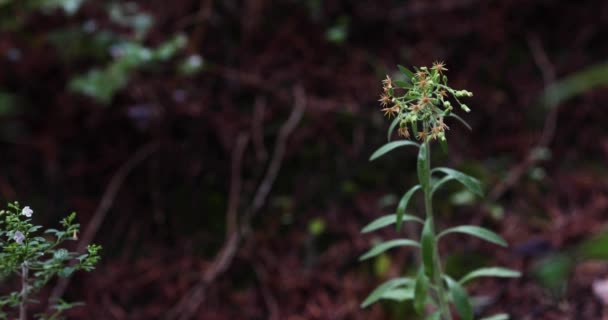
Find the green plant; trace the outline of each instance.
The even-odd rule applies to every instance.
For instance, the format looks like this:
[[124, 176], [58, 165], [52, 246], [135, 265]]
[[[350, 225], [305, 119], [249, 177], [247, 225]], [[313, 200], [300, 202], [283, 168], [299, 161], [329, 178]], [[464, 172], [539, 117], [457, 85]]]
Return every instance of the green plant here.
[[[76, 271], [81, 270], [92, 271], [100, 258], [98, 254], [101, 249], [98, 245], [88, 245], [88, 253], [81, 254], [58, 247], [66, 240], [76, 240], [80, 225], [74, 222], [77, 214], [73, 213], [61, 221], [62, 230], [48, 229], [41, 234], [39, 230], [43, 227], [31, 223], [32, 209], [27, 206], [20, 208], [18, 202], [9, 203], [7, 210], [0, 211], [0, 280], [4, 282], [12, 276], [17, 275], [19, 279], [18, 283], [19, 289], [0, 297], [0, 319], [14, 319], [17, 313], [20, 320], [28, 319], [28, 305], [37, 300], [33, 300], [34, 295], [52, 279], [57, 276], [62, 277], [69, 277]], [[51, 307], [52, 314], [41, 313], [34, 316], [39, 319], [59, 319], [61, 313], [78, 304], [60, 301]]]
[[[398, 67], [406, 80], [393, 80], [388, 76], [383, 82], [384, 91], [379, 100], [383, 108], [382, 111], [389, 117], [394, 117], [388, 131], [388, 142], [371, 155], [370, 162], [397, 148], [404, 146], [418, 147], [417, 172], [419, 183], [408, 190], [400, 200], [397, 206], [396, 213], [380, 217], [362, 229], [362, 234], [395, 224], [398, 232], [405, 221], [421, 224], [422, 228], [419, 240], [405, 239], [395, 239], [377, 244], [360, 258], [364, 260], [380, 255], [392, 248], [404, 246], [418, 248], [421, 254], [421, 264], [415, 277], [402, 277], [390, 280], [381, 285], [372, 292], [362, 304], [363, 308], [383, 299], [401, 301], [412, 300], [415, 311], [429, 319], [452, 320], [450, 305], [451, 302], [462, 320], [473, 319], [473, 309], [464, 284], [478, 277], [518, 277], [521, 273], [505, 268], [491, 267], [474, 270], [458, 280], [453, 279], [442, 271], [442, 264], [438, 249], [438, 241], [452, 233], [461, 233], [474, 236], [501, 246], [507, 246], [507, 242], [494, 232], [478, 226], [470, 225], [457, 226], [437, 233], [432, 204], [432, 196], [444, 184], [451, 181], [457, 181], [473, 193], [482, 197], [482, 187], [478, 180], [459, 171], [444, 167], [431, 168], [431, 142], [438, 141], [447, 153], [447, 143], [446, 132], [449, 128], [444, 121], [448, 117], [454, 118], [470, 128], [463, 119], [454, 114], [450, 96], [465, 113], [470, 111], [467, 105], [460, 102], [459, 98], [473, 96], [469, 91], [451, 89], [447, 83], [445, 64], [436, 62], [431, 68], [423, 67], [415, 69], [415, 73], [402, 66]], [[422, 191], [424, 195], [425, 218], [406, 213], [407, 206], [416, 191]], [[398, 135], [407, 138], [416, 136], [420, 143], [409, 140], [390, 141], [392, 134], [397, 127]], [[508, 315], [502, 314], [491, 317], [491, 319], [507, 319]], [[426, 316], [425, 311], [430, 304], [434, 309], [433, 313]]]

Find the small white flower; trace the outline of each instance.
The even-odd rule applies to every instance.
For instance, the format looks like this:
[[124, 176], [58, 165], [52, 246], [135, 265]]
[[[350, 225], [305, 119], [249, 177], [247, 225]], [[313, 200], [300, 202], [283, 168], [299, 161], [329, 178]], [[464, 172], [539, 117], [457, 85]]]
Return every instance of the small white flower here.
[[32, 216], [33, 212], [33, 210], [28, 206], [26, 206], [22, 209], [21, 214], [29, 218], [30, 217]]
[[25, 238], [25, 237], [22, 232], [18, 231], [17, 231], [14, 233], [13, 240], [16, 242], [20, 244], [22, 243]]

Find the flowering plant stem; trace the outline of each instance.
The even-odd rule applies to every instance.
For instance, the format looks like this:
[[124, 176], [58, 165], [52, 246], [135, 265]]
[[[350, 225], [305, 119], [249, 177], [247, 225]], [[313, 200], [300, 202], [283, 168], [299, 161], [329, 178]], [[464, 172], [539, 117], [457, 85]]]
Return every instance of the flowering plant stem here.
[[[362, 233], [367, 233], [394, 224], [398, 233], [403, 222], [423, 224], [419, 241], [412, 239], [396, 239], [378, 243], [359, 259], [366, 260], [379, 256], [391, 248], [400, 247], [417, 248], [420, 252], [422, 262], [415, 277], [404, 276], [389, 280], [376, 288], [365, 300], [361, 306], [366, 307], [381, 300], [405, 301], [412, 300], [415, 311], [429, 320], [452, 320], [450, 304], [454, 306], [459, 318], [463, 320], [473, 320], [474, 312], [472, 304], [464, 285], [475, 278], [491, 276], [506, 278], [520, 277], [520, 273], [514, 270], [498, 267], [486, 267], [471, 271], [461, 279], [455, 279], [443, 272], [437, 243], [445, 236], [452, 234], [466, 234], [505, 247], [507, 242], [491, 230], [475, 225], [462, 225], [437, 232], [433, 213], [432, 198], [434, 193], [450, 181], [459, 182], [474, 195], [483, 196], [483, 190], [480, 181], [462, 172], [446, 167], [431, 168], [431, 141], [437, 141], [447, 153], [447, 141], [446, 132], [449, 128], [443, 120], [453, 118], [470, 127], [465, 121], [453, 112], [452, 99], [464, 112], [469, 112], [471, 108], [461, 103], [459, 98], [473, 96], [469, 91], [452, 89], [447, 84], [445, 63], [435, 62], [431, 68], [423, 67], [415, 68], [415, 73], [402, 66], [399, 69], [404, 80], [392, 80], [389, 75], [383, 82], [383, 93], [380, 99], [382, 110], [389, 118], [394, 117], [388, 130], [388, 142], [373, 153], [370, 162], [400, 147], [408, 146], [418, 148], [417, 171], [419, 184], [412, 187], [403, 195], [396, 208], [396, 213], [380, 217], [363, 228]], [[419, 189], [424, 192], [425, 220], [415, 214], [407, 211], [409, 201]], [[390, 141], [395, 128], [399, 135], [408, 140]], [[499, 314], [486, 319], [508, 319], [507, 314]], [[417, 138], [420, 143], [409, 140], [412, 136]], [[432, 179], [433, 174], [440, 176], [436, 180]], [[427, 314], [428, 309], [433, 310], [432, 314]]]
[[[452, 320], [447, 293], [442, 276], [442, 266], [437, 244], [434, 240], [433, 256], [434, 268], [436, 271], [433, 277], [433, 285], [436, 290], [436, 303], [444, 320]], [[419, 181], [421, 186], [426, 186], [423, 191], [424, 193], [424, 198], [426, 217], [430, 222], [430, 229], [434, 239], [436, 239], [435, 228], [432, 205], [431, 180], [431, 153], [429, 140], [424, 142], [424, 146], [426, 150], [426, 157], [425, 166], [418, 168], [426, 171], [419, 175], [419, 177], [424, 177], [427, 181]], [[425, 124], [425, 130], [429, 126]]]
[[28, 276], [29, 270], [25, 261], [21, 265], [21, 281], [22, 279], [21, 286], [22, 286], [21, 291], [20, 303], [19, 314], [19, 320], [27, 320], [27, 311], [28, 289]]

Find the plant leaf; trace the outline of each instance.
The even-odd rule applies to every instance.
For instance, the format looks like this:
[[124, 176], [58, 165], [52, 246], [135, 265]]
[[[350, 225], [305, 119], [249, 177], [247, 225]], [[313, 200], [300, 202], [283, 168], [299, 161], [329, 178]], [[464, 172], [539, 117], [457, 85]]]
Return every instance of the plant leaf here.
[[[361, 233], [368, 233], [387, 226], [396, 223], [397, 219], [397, 214], [390, 214], [378, 218], [373, 221], [364, 227], [361, 231]], [[424, 224], [423, 220], [415, 216], [407, 214], [402, 215], [402, 221], [413, 221], [421, 223], [419, 224]]]
[[402, 246], [407, 246], [420, 247], [419, 243], [413, 240], [407, 239], [396, 239], [384, 242], [383, 242], [375, 246], [363, 255], [361, 256], [359, 260], [362, 261], [376, 256], [392, 248]]
[[437, 311], [435, 312], [426, 318], [426, 320], [441, 320], [441, 312], [439, 311]]
[[391, 123], [391, 124], [389, 127], [387, 135], [387, 141], [391, 142], [391, 138], [395, 128], [399, 123], [401, 119], [401, 118], [400, 114], [399, 116], [395, 117]]
[[432, 185], [431, 190], [431, 194], [433, 194], [444, 184], [450, 181], [455, 179], [454, 177], [447, 175], [446, 175]]
[[424, 144], [420, 145], [417, 162], [417, 170], [419, 182], [426, 194], [429, 189], [428, 180], [429, 182], [429, 173], [427, 169], [427, 143], [422, 143]]
[[492, 231], [485, 228], [480, 227], [471, 225], [464, 225], [451, 228], [445, 230], [438, 235], [438, 239], [450, 233], [462, 233], [471, 235], [485, 240], [496, 244], [504, 247], [508, 246], [507, 242], [500, 236]]
[[398, 65], [398, 67], [401, 72], [402, 73], [411, 80], [412, 79], [414, 78], [414, 73], [408, 69], [401, 65]]
[[471, 131], [472, 131], [472, 127], [463, 119], [459, 116], [453, 113], [452, 113], [448, 116], [454, 118], [460, 122], [468, 129]]
[[553, 107], [570, 98], [590, 90], [596, 87], [608, 84], [608, 63], [604, 62], [586, 68], [554, 83], [545, 89], [545, 91], [542, 97], [542, 102], [548, 107]]
[[467, 293], [465, 289], [458, 283], [449, 277], [444, 277], [447, 281], [453, 303], [456, 308], [457, 312], [462, 320], [473, 320], [473, 310]]
[[432, 170], [433, 172], [438, 171], [445, 173], [448, 177], [449, 175], [462, 184], [468, 189], [475, 194], [479, 196], [483, 196], [483, 192], [479, 180], [475, 178], [456, 170], [450, 168], [442, 167], [437, 167]]
[[463, 277], [458, 281], [460, 284], [464, 284], [467, 282], [479, 277], [495, 277], [512, 278], [521, 277], [521, 272], [501, 267], [487, 267], [485, 268], [481, 268], [473, 271], [469, 273]]
[[361, 308], [364, 308], [380, 300], [385, 293], [395, 288], [406, 285], [410, 285], [414, 283], [413, 279], [409, 278], [401, 277], [403, 278], [398, 278], [387, 281], [379, 286], [374, 290], [368, 296], [361, 305]]
[[416, 185], [409, 189], [404, 195], [398, 203], [396, 215], [397, 215], [396, 225], [397, 231], [400, 231], [401, 225], [404, 219], [405, 215], [405, 211], [409, 202], [409, 201], [413, 195], [417, 190], [421, 188], [420, 185]]
[[507, 314], [501, 313], [503, 314], [498, 314], [480, 319], [481, 320], [509, 320], [510, 318], [508, 314]]
[[433, 229], [433, 221], [431, 217], [428, 217], [425, 222], [422, 232], [421, 237], [421, 247], [423, 262], [424, 267], [426, 274], [429, 278], [433, 278], [435, 265], [434, 264], [434, 255], [435, 239]]
[[394, 80], [393, 83], [399, 87], [405, 88], [409, 88], [408, 89], [412, 87], [412, 84], [409, 83], [404, 81], [398, 80]]
[[398, 141], [388, 142], [373, 153], [369, 160], [372, 161], [380, 157], [394, 149], [399, 147], [406, 146], [414, 146], [419, 147], [419, 144], [415, 142], [407, 140], [400, 140]]
[[414, 308], [418, 314], [423, 314], [425, 305], [427, 300], [428, 290], [429, 285], [428, 280], [424, 273], [424, 269], [423, 267], [419, 269], [416, 279], [414, 293]]
[[384, 299], [397, 301], [400, 302], [414, 299], [414, 291], [412, 288], [404, 287], [406, 288], [402, 288], [392, 289], [383, 293], [380, 299]]

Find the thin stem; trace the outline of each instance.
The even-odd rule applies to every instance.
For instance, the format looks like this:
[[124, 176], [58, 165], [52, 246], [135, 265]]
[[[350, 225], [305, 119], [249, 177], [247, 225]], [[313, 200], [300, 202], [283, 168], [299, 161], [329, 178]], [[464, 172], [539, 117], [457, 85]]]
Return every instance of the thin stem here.
[[29, 270], [27, 266], [27, 262], [25, 260], [21, 265], [21, 287], [22, 285], [19, 313], [19, 320], [27, 320], [27, 311], [28, 289], [28, 272]]
[[[452, 320], [452, 318], [449, 306], [446, 290], [442, 276], [442, 267], [438, 249], [437, 243], [435, 240], [433, 251], [434, 258], [433, 259], [435, 265], [434, 268], [435, 270], [432, 281], [437, 293], [437, 298], [436, 296], [438, 306], [441, 313], [441, 318], [445, 320]], [[430, 186], [424, 190], [425, 205], [426, 216], [430, 221], [432, 233], [435, 234], [435, 230], [432, 204], [431, 181], [431, 167], [430, 163], [431, 161], [430, 144], [428, 140], [424, 142], [426, 150], [426, 166], [422, 169], [427, 172], [423, 176], [428, 179], [427, 183], [422, 185]], [[425, 122], [425, 126], [424, 130], [426, 131], [428, 126]]]

